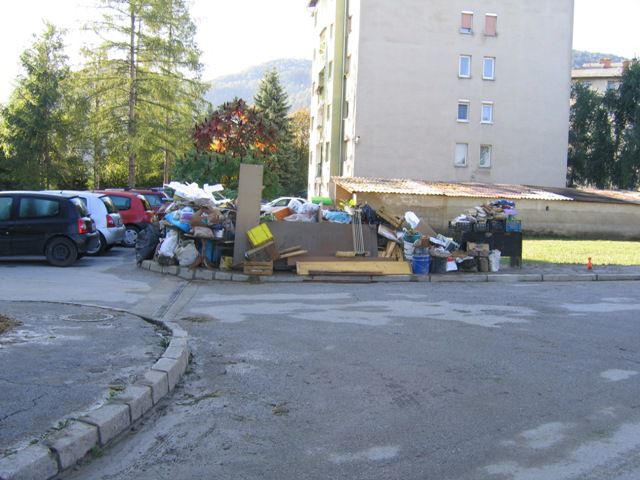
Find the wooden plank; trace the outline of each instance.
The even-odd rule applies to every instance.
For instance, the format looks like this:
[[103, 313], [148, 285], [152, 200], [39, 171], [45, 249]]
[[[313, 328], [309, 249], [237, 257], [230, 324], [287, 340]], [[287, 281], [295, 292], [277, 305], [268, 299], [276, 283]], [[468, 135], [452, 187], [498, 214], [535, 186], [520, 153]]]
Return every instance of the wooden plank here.
[[285, 254], [291, 252], [299, 250], [303, 249], [302, 248], [300, 245], [296, 245], [296, 246], [285, 248], [280, 250], [280, 252], [281, 254]]
[[389, 262], [398, 260], [396, 259], [377, 257], [346, 257], [324, 256], [306, 254], [298, 257], [292, 257], [285, 259], [290, 267], [294, 267], [299, 261], [310, 262], [339, 262], [348, 261], [357, 262], [378, 261]]
[[306, 250], [299, 250], [295, 251], [292, 251], [288, 253], [282, 254], [277, 258], [279, 259], [288, 258], [307, 254], [309, 252]]
[[309, 275], [311, 271], [329, 274], [336, 272], [343, 274], [351, 273], [358, 274], [406, 275], [411, 274], [411, 269], [409, 263], [402, 261], [395, 261], [395, 262], [375, 260], [367, 261], [333, 261], [319, 262], [297, 261], [297, 273], [300, 275]]

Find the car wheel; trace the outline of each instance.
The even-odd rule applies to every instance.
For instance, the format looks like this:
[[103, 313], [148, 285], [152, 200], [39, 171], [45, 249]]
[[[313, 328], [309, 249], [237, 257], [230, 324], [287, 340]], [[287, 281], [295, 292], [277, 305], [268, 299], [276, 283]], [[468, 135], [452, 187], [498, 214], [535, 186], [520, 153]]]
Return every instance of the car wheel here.
[[98, 239], [99, 245], [96, 250], [90, 253], [91, 256], [98, 256], [102, 254], [106, 251], [107, 245], [106, 239], [101, 232], [100, 234], [99, 232], [99, 237]]
[[123, 246], [130, 248], [135, 247], [139, 231], [139, 228], [133, 225], [127, 225], [124, 235], [124, 238], [122, 242]]
[[76, 246], [70, 239], [63, 237], [58, 237], [51, 240], [46, 246], [45, 253], [47, 260], [51, 265], [61, 267], [67, 267], [74, 263], [78, 258], [78, 251]]

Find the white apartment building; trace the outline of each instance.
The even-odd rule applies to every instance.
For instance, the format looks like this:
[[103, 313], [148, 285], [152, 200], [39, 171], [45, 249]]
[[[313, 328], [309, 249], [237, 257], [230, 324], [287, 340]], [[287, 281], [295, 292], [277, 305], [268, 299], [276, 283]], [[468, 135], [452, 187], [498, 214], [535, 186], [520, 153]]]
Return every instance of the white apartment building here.
[[621, 84], [622, 76], [625, 70], [629, 65], [629, 61], [614, 63], [605, 58], [596, 64], [587, 64], [579, 68], [572, 70], [572, 82], [586, 84], [601, 94], [605, 94], [609, 89], [617, 89]]
[[572, 51], [573, 0], [310, 0], [309, 5], [318, 42], [313, 54], [309, 187], [309, 195], [328, 195], [330, 176], [398, 178], [453, 182], [504, 183], [559, 187], [565, 186]]

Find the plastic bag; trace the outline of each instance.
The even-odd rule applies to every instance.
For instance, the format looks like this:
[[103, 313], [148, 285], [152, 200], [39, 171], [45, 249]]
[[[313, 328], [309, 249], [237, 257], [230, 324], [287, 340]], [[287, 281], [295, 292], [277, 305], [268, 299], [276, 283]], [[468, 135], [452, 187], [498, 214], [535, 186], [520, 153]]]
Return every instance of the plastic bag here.
[[317, 221], [315, 217], [300, 213], [296, 213], [288, 216], [283, 219], [283, 220], [293, 222], [307, 222], [309, 223]]
[[137, 264], [140, 265], [143, 260], [152, 259], [154, 255], [157, 246], [159, 242], [160, 234], [158, 227], [154, 224], [145, 224], [144, 228], [139, 231], [136, 241], [135, 247]]
[[492, 250], [489, 255], [489, 267], [491, 272], [498, 272], [500, 268], [500, 265], [501, 251], [496, 249], [497, 250]]
[[171, 258], [174, 256], [176, 247], [177, 247], [179, 237], [178, 236], [178, 232], [172, 229], [168, 229], [165, 240], [160, 244], [159, 255], [162, 256]]
[[180, 266], [188, 266], [194, 263], [198, 257], [199, 253], [196, 248], [194, 242], [188, 241], [177, 247], [175, 251], [175, 255], [177, 259]]

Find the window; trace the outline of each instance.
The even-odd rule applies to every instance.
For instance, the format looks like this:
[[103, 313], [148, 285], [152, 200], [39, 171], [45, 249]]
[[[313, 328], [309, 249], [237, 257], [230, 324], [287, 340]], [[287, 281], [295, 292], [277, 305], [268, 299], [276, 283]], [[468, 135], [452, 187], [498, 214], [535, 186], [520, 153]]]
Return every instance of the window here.
[[460, 33], [468, 34], [472, 34], [473, 20], [473, 12], [463, 11], [461, 14], [461, 20]]
[[10, 217], [11, 209], [13, 202], [13, 197], [0, 197], [0, 221], [7, 221]]
[[459, 60], [459, 71], [458, 76], [461, 78], [471, 78], [471, 56], [467, 55], [460, 55]]
[[60, 209], [59, 202], [55, 200], [37, 198], [25, 197], [20, 200], [19, 212], [18, 214], [19, 218], [53, 217], [58, 216]]
[[349, 103], [346, 99], [343, 103], [343, 119], [347, 119], [349, 116]]
[[334, 25], [332, 24], [330, 25], [329, 34], [329, 38], [333, 39]]
[[326, 108], [326, 120], [329, 121], [330, 121], [331, 115], [331, 105], [327, 105]]
[[351, 55], [348, 55], [346, 58], [344, 66], [344, 75], [346, 76], [350, 73], [351, 63]]
[[331, 60], [328, 64], [327, 69], [327, 75], [328, 79], [330, 79], [332, 78], [333, 68], [333, 63]]
[[484, 168], [491, 168], [492, 145], [481, 145], [480, 150], [480, 156], [479, 167]]
[[114, 195], [110, 195], [110, 197], [118, 210], [127, 210], [131, 208], [131, 200], [127, 197], [123, 197]]
[[491, 102], [483, 102], [482, 104], [481, 123], [492, 124], [493, 122], [493, 103]]
[[486, 36], [497, 36], [497, 15], [489, 13], [485, 17], [485, 32], [484, 32]]
[[455, 147], [455, 151], [454, 166], [459, 167], [466, 167], [467, 163], [468, 148], [468, 144], [464, 143], [457, 143]]
[[465, 100], [459, 100], [458, 102], [457, 121], [460, 122], [468, 122], [469, 120], [469, 101]]
[[324, 159], [326, 163], [327, 162], [329, 161], [330, 153], [330, 142], [326, 142], [325, 145], [325, 155]]
[[349, 15], [347, 21], [347, 33], [351, 33], [352, 31], [352, 19], [353, 21], [352, 15]]
[[621, 82], [619, 81], [614, 81], [611, 80], [607, 81], [607, 90], [616, 90], [621, 86]]
[[483, 62], [483, 80], [495, 80], [495, 57], [484, 57]]

